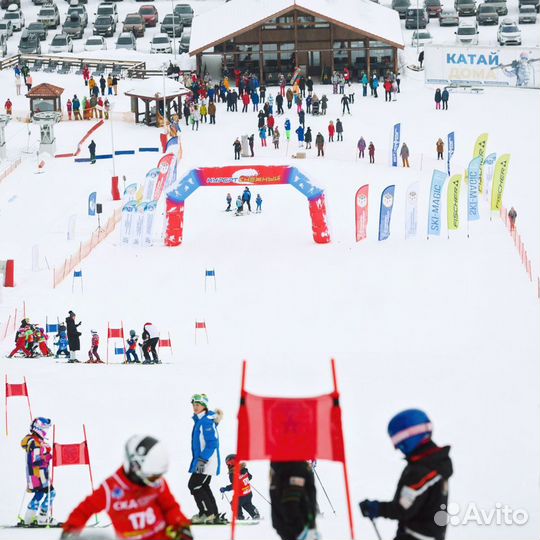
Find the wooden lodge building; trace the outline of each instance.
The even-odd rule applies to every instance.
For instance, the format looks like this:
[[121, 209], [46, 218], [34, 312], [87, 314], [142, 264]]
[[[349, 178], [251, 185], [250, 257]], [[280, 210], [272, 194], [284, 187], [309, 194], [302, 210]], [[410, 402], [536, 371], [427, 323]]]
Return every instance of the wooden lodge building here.
[[196, 56], [198, 70], [204, 69], [208, 55], [221, 55], [223, 73], [230, 73], [235, 69], [252, 72], [268, 84], [276, 83], [279, 72], [290, 78], [296, 66], [300, 66], [303, 73], [327, 83], [333, 70], [351, 69], [355, 81], [362, 72], [382, 74], [389, 70], [396, 71], [398, 64], [398, 50], [404, 47], [403, 37], [398, 12], [369, 0], [230, 0], [222, 5], [198, 15], [193, 19], [190, 46], [190, 56]]

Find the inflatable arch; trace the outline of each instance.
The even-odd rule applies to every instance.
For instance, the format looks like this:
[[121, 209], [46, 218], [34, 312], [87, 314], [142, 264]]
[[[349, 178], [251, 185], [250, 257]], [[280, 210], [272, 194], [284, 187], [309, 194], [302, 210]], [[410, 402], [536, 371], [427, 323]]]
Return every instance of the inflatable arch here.
[[282, 166], [255, 166], [243, 167], [237, 166], [193, 169], [179, 182], [168, 191], [166, 203], [166, 224], [165, 246], [179, 246], [183, 239], [183, 221], [185, 200], [200, 186], [260, 186], [290, 184], [306, 197], [308, 201], [312, 225], [313, 238], [316, 243], [323, 244], [330, 242], [326, 214], [325, 198], [323, 190], [311, 184], [308, 178], [294, 167]]

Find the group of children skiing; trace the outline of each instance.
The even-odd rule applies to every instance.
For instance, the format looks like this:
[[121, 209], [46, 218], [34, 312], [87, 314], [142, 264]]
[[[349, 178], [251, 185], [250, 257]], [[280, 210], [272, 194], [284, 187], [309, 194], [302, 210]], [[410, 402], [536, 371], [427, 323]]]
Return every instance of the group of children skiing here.
[[23, 319], [20, 326], [15, 335], [15, 348], [9, 353], [8, 357], [10, 358], [19, 353], [28, 358], [32, 357], [41, 356], [48, 357], [53, 356], [53, 352], [49, 348], [47, 344], [48, 336], [43, 328], [38, 324], [31, 324], [28, 319]]
[[[246, 186], [242, 194], [243, 195], [238, 195], [235, 203], [236, 207], [235, 215], [243, 215], [244, 205], [247, 207], [247, 214], [251, 213], [251, 193], [248, 186]], [[255, 200], [256, 204], [256, 208], [255, 213], [262, 213], [262, 197], [258, 193]], [[226, 198], [227, 205], [226, 210], [227, 212], [232, 211], [231, 204], [232, 206], [232, 195], [228, 192]]]

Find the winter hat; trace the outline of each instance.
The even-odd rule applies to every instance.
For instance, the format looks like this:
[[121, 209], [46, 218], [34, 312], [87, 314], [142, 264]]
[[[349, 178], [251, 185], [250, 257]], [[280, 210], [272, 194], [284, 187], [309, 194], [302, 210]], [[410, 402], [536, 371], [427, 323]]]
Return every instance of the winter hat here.
[[76, 316], [75, 315], [75, 313], [74, 312], [70, 310], [68, 313], [70, 317]]
[[95, 329], [91, 329], [91, 334], [97, 334], [97, 331]]
[[131, 337], [134, 337], [136, 334], [135, 330], [131, 329], [129, 333]]
[[208, 409], [208, 396], [205, 394], [194, 394], [191, 399], [191, 404], [193, 404], [197, 403]]
[[431, 421], [424, 411], [417, 409], [409, 409], [396, 414], [390, 421], [388, 425], [388, 433], [395, 448], [400, 449], [406, 457], [408, 456], [424, 442], [430, 439], [433, 428]]

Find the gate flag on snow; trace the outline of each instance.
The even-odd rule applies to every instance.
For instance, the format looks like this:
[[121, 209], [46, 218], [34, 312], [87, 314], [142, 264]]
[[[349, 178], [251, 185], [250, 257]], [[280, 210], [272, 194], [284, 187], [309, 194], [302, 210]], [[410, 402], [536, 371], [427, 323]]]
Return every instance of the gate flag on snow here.
[[359, 188], [356, 194], [355, 201], [356, 233], [356, 241], [358, 242], [367, 238], [368, 213], [369, 193], [369, 185], [367, 184]]

